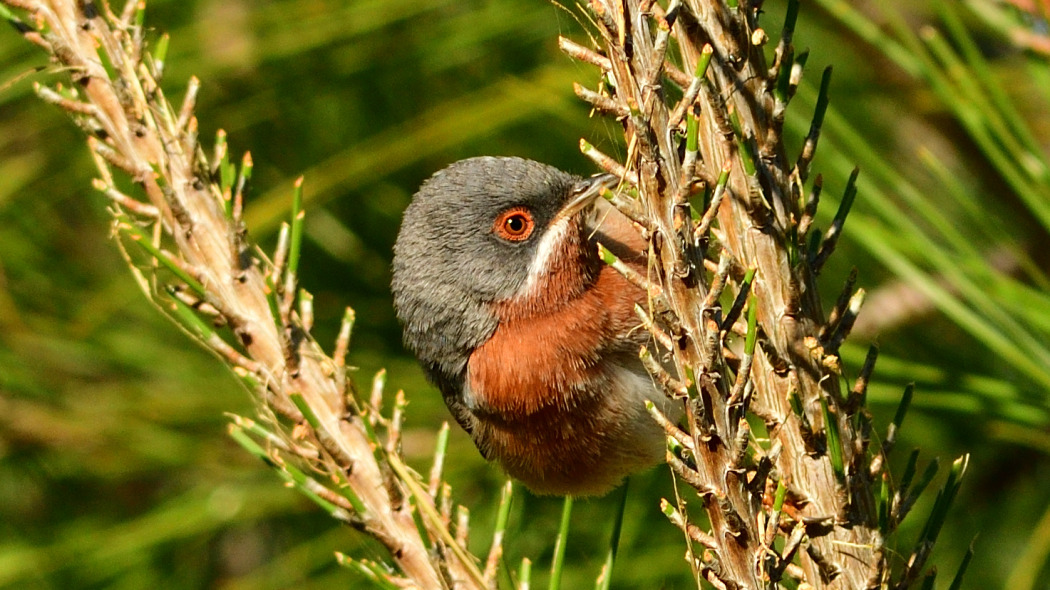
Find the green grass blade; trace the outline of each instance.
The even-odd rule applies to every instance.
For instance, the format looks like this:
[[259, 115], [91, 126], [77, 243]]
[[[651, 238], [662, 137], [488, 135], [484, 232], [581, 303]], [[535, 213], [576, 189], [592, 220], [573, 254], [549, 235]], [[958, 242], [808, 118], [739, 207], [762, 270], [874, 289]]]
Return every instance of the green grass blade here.
[[549, 590], [560, 590], [564, 565], [565, 554], [571, 518], [573, 503], [573, 498], [570, 496], [566, 496], [563, 503], [563, 507], [559, 530], [555, 545], [552, 561], [551, 574], [551, 578], [549, 584]]
[[618, 551], [623, 521], [626, 510], [629, 481], [628, 479], [620, 488], [620, 496], [618, 508], [613, 524], [613, 528], [610, 537], [609, 546], [606, 553], [606, 557], [596, 585], [596, 590], [608, 590], [610, 587], [613, 569]]

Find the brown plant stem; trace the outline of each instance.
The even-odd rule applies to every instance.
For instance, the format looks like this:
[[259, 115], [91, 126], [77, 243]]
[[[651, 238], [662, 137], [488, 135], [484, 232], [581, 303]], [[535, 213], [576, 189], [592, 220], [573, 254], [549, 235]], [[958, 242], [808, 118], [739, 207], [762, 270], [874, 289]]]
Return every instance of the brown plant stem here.
[[[651, 234], [663, 294], [685, 336], [674, 352], [680, 375], [695, 377], [689, 417], [695, 452], [670, 457], [677, 473], [699, 490], [710, 520], [719, 567], [706, 570], [708, 578], [727, 588], [770, 588], [797, 552], [808, 584], [820, 588], [860, 588], [869, 583], [873, 571], [882, 572], [881, 535], [875, 522], [874, 485], [867, 475], [866, 461], [841, 396], [837, 360], [813, 344], [825, 322], [810, 261], [791, 257], [789, 237], [804, 213], [802, 174], [795, 174], [780, 137], [773, 91], [778, 71], [769, 72], [759, 43], [768, 38], [757, 25], [757, 10], [751, 2], [671, 1], [665, 11], [649, 2], [596, 0], [590, 2], [609, 64], [576, 47], [569, 54], [603, 68], [613, 81], [607, 97], [588, 101], [603, 104], [603, 112], [629, 112], [623, 119], [628, 150], [622, 178], [634, 173]], [[756, 269], [753, 290], [759, 337], [752, 364], [731, 365], [718, 328], [722, 308], [707, 293], [715, 286], [695, 253], [696, 246], [714, 240], [742, 267]], [[825, 520], [834, 514], [834, 525], [790, 532], [791, 552], [767, 570], [768, 550], [757, 522], [764, 522], [763, 481], [757, 481], [762, 461], [771, 461], [772, 473], [789, 487], [792, 507], [800, 519]], [[723, 199], [714, 211], [719, 230], [709, 232], [710, 221], [694, 235], [683, 215], [683, 184], [697, 181], [681, 174], [694, 164], [675, 138], [696, 133], [695, 175], [702, 180], [730, 171]], [[664, 52], [668, 32], [678, 41], [680, 70], [694, 72], [708, 44], [714, 52], [701, 80], [673, 78], [675, 85], [697, 89], [694, 105], [669, 105], [661, 85], [671, 76]], [[756, 449], [747, 421], [740, 419], [749, 411], [765, 420], [770, 440], [769, 451]], [[804, 162], [808, 168], [820, 129], [815, 123]], [[792, 395], [801, 399], [804, 421], [791, 410]], [[783, 54], [790, 58], [788, 33]]]
[[[291, 444], [269, 450], [276, 466], [290, 458], [326, 475], [311, 481], [311, 493], [333, 505], [356, 511], [348, 520], [384, 544], [404, 578], [393, 576], [389, 580], [419, 588], [486, 588], [475, 559], [454, 541], [418, 476], [402, 462], [394, 443], [399, 436], [399, 420], [392, 420], [387, 432], [390, 448], [381, 447], [365, 416], [374, 409], [355, 398], [341, 362], [349, 332], [342, 336], [338, 362], [325, 355], [309, 335], [303, 320], [291, 306], [296, 294], [295, 275], [290, 271], [280, 273], [249, 243], [239, 221], [240, 202], [229, 212], [229, 190], [196, 142], [196, 120], [191, 116], [196, 83], [179, 111], [166, 101], [158, 83], [159, 72], [144, 45], [142, 31], [134, 22], [146, 3], [132, 0], [118, 16], [105, 4], [67, 0], [3, 0], [8, 7], [25, 11], [28, 18], [18, 28], [26, 38], [47, 50], [53, 62], [72, 75], [75, 93], [41, 88], [40, 96], [70, 113], [93, 135], [88, 142], [100, 167], [99, 187], [113, 199], [117, 217], [129, 219], [127, 228], [145, 226], [158, 243], [141, 245], [154, 255], [154, 263], [137, 268], [132, 250], [126, 254], [149, 297], [163, 309], [190, 309], [185, 294], [173, 303], [162, 284], [185, 290], [187, 284], [158, 273], [161, 268], [181, 269], [198, 297], [232, 332], [235, 342], [229, 344], [203, 323], [184, 315], [180, 323], [203, 344], [238, 366], [238, 374], [257, 387], [260, 417]], [[146, 202], [135, 201], [113, 188], [110, 166], [125, 172], [142, 190]], [[424, 538], [412, 512], [416, 510], [429, 538]], [[161, 240], [172, 244], [168, 251], [157, 248]], [[427, 544], [442, 548], [432, 554]]]

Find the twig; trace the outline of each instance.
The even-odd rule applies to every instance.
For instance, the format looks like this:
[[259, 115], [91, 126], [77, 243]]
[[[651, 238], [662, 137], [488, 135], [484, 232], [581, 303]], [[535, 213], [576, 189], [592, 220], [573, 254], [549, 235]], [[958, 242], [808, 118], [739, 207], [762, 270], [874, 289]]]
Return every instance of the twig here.
[[[416, 476], [400, 462], [398, 445], [404, 397], [398, 396], [391, 421], [372, 424], [355, 411], [363, 404], [347, 396], [344, 357], [349, 344], [352, 312], [344, 320], [334, 360], [326, 356], [308, 334], [313, 312], [309, 295], [300, 296], [295, 279], [302, 225], [297, 218], [270, 265], [264, 260], [243, 260], [256, 250], [248, 245], [238, 216], [251, 167], [250, 156], [242, 159], [240, 175], [228, 156], [224, 134], [212, 163], [197, 148], [196, 121], [192, 114], [199, 82], [192, 78], [178, 112], [168, 103], [154, 77], [162, 72], [163, 60], [147, 54], [139, 27], [129, 25], [132, 14], [140, 16], [145, 3], [129, 1], [120, 17], [91, 3], [68, 0], [3, 0], [6, 5], [31, 13], [20, 30], [27, 39], [43, 47], [78, 81], [76, 99], [41, 86], [39, 96], [82, 120], [96, 137], [88, 140], [102, 176], [96, 186], [123, 211], [152, 223], [160, 232], [147, 238], [132, 220], [121, 221], [157, 264], [132, 269], [146, 290], [191, 335], [226, 361], [257, 392], [260, 416], [275, 437], [286, 442], [261, 453], [283, 478], [338, 518], [370, 534], [387, 547], [402, 576], [390, 576], [387, 581], [407, 579], [417, 588], [441, 588], [447, 570], [460, 588], [483, 588], [487, 585], [473, 558], [456, 543], [434, 506], [433, 496], [417, 484]], [[237, 341], [228, 343], [199, 313], [205, 305], [187, 305], [170, 286], [184, 283], [230, 328]], [[116, 190], [109, 166], [123, 171], [144, 188], [145, 202]], [[266, 432], [265, 428], [234, 432], [245, 448], [261, 450], [250, 438]], [[452, 553], [443, 559], [428, 550], [433, 538]], [[428, 539], [424, 540], [412, 511], [418, 509]], [[389, 428], [385, 448], [373, 427]], [[304, 476], [313, 470], [326, 474], [322, 479]], [[47, 27], [42, 36], [35, 27]]]

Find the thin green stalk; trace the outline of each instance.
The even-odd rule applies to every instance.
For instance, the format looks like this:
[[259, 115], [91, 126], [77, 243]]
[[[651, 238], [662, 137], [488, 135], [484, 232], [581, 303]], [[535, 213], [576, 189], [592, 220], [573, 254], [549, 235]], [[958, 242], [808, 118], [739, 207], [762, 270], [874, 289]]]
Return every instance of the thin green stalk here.
[[832, 469], [835, 474], [838, 481], [843, 482], [845, 478], [845, 473], [843, 451], [841, 444], [841, 438], [837, 416], [830, 411], [828, 402], [823, 393], [820, 397], [820, 405], [824, 421], [827, 443], [828, 454]]
[[944, 523], [947, 519], [947, 515], [961, 486], [961, 480], [967, 469], [970, 455], [965, 455], [953, 462], [947, 481], [938, 496], [920, 538], [932, 547], [940, 533]]
[[404, 587], [391, 580], [391, 573], [386, 571], [379, 563], [368, 560], [358, 560], [340, 552], [336, 552], [336, 561], [339, 565], [355, 571], [370, 582], [373, 586], [383, 590], [397, 590]]
[[[974, 548], [975, 538], [971, 542], [962, 560], [955, 576], [948, 590], [960, 590], [965, 573], [974, 555]], [[1004, 587], [1014, 590], [1023, 590], [1027, 587], [1012, 585], [1009, 579]], [[1038, 566], [1031, 570], [1033, 574], [1039, 570]], [[1038, 565], [1042, 565], [1042, 560]]]
[[833, 15], [851, 31], [874, 47], [876, 47], [892, 61], [911, 75], [918, 76], [920, 65], [911, 52], [885, 32], [869, 18], [854, 7], [855, 3], [845, 0], [815, 0], [817, 4], [821, 6]]
[[989, 96], [997, 114], [1003, 117], [1009, 128], [1031, 153], [1038, 157], [1042, 157], [1042, 148], [1032, 133], [1031, 128], [1023, 118], [1005, 92], [1003, 83], [995, 78], [981, 50], [963, 23], [954, 4], [938, 0], [934, 4], [946, 30], [965, 58], [967, 66]]
[[1002, 175], [1004, 179], [1045, 227], [1050, 227], [1050, 197], [1047, 187], [1041, 187], [1034, 183], [1013, 154], [1004, 149], [987, 128], [987, 114], [983, 112], [949, 82], [948, 77], [910, 27], [899, 14], [889, 10], [887, 14], [890, 26], [919, 60], [921, 65], [921, 74], [964, 126], [983, 153]]
[[272, 456], [245, 433], [243, 429], [231, 424], [228, 430], [230, 436], [243, 448], [272, 467], [277, 474], [288, 484], [294, 487], [305, 496], [328, 513], [332, 517], [344, 522], [354, 522], [357, 516], [351, 514], [318, 495], [317, 490], [321, 488], [321, 484], [303, 472], [294, 465], [284, 461], [276, 462]]
[[757, 311], [758, 307], [756, 294], [752, 293], [749, 298], [749, 307], [748, 314], [747, 331], [745, 339], [745, 355], [752, 356], [754, 353], [757, 340]]
[[[965, 185], [962, 179], [928, 149], [920, 148], [919, 158], [930, 173], [934, 175], [939, 185], [947, 189], [947, 195], [952, 202], [959, 204], [969, 217], [971, 224], [966, 228], [971, 232], [969, 236], [963, 235], [960, 225], [948, 222], [943, 215], [936, 215], [936, 219], [943, 223], [942, 234], [950, 240], [950, 244], [956, 251], [965, 252], [968, 257], [979, 258], [982, 254], [978, 247], [987, 244], [995, 244], [1000, 248], [1007, 249], [1020, 268], [1036, 285], [1043, 292], [1050, 292], [1050, 275], [1036, 262], [1028, 251], [1017, 243], [1018, 236], [1011, 226], [998, 216], [988, 214], [987, 203], [976, 199], [973, 187]], [[980, 265], [989, 275], [997, 272], [984, 265]]]
[[549, 590], [560, 590], [564, 563], [565, 554], [573, 504], [573, 498], [567, 495], [564, 499], [563, 507], [559, 531], [554, 550], [554, 554], [552, 560], [551, 577], [549, 585]]
[[[958, 256], [928, 238], [909, 250], [928, 259], [927, 264], [954, 274], [954, 279], [966, 294], [979, 298], [979, 303], [972, 303], [972, 309], [908, 260], [899, 247], [894, 247], [902, 235], [923, 236], [929, 234], [908, 216], [899, 215], [899, 208], [876, 183], [865, 188], [864, 202], [878, 209], [882, 216], [897, 226], [892, 234], [876, 236], [877, 228], [870, 220], [858, 221], [858, 225], [865, 225], [866, 231], [857, 233], [854, 238], [867, 246], [868, 250], [898, 274], [921, 289], [941, 310], [987, 345], [1042, 383], [1050, 385], [1050, 379], [1039, 365], [1030, 361], [1032, 356], [1050, 358], [1050, 353], [1040, 341], [1025, 332], [1015, 319], [1002, 312], [1001, 306], [988, 299], [988, 284], [979, 285], [958, 273]], [[897, 194], [905, 198], [912, 210], [924, 213], [925, 220], [935, 223], [945, 236], [955, 236], [954, 242], [971, 244], [933, 206], [918, 189], [902, 180], [898, 170], [893, 168], [873, 150], [868, 142], [833, 111], [829, 111], [829, 122], [836, 130], [838, 140], [848, 148], [842, 152], [833, 151], [825, 154], [825, 165], [829, 157], [837, 169], [853, 167], [843, 153], [852, 153], [851, 157], [864, 161], [868, 170], [886, 186], [893, 186]], [[973, 309], [980, 309], [985, 313], [994, 314], [994, 319], [984, 318]], [[1026, 351], [1019, 346], [1020, 341], [1031, 347]], [[1003, 334], [1004, 329], [1011, 331], [1009, 336]]]
[[523, 558], [518, 572], [518, 590], [529, 590], [531, 583], [531, 559], [527, 558]]
[[629, 484], [629, 480], [621, 486], [619, 504], [610, 538], [609, 546], [607, 551], [605, 560], [596, 586], [596, 590], [608, 590], [611, 584], [612, 574], [618, 550], [624, 516], [626, 508]]
[[[996, 353], [1045, 387], [1050, 387], [1050, 375], [1046, 368], [1050, 363], [1032, 357], [1050, 356], [1050, 352], [1030, 335], [1021, 335], [1021, 328], [1015, 320], [997, 312], [994, 301], [986, 301], [987, 307], [978, 307], [982, 312], [996, 314], [998, 321], [993, 323], [969, 307], [958, 297], [950, 292], [927, 272], [919, 268], [900, 251], [886, 246], [893, 243], [898, 233], [883, 232], [880, 227], [869, 220], [865, 225], [867, 231], [854, 233], [854, 239], [865, 244], [869, 250], [897, 275], [903, 278], [925, 295], [945, 314], [984, 343]], [[976, 295], [983, 300], [988, 300], [987, 291], [972, 283], [966, 285], [968, 293]], [[945, 260], [938, 268], [952, 274], [954, 279], [961, 279], [950, 260]], [[1038, 352], [1018, 346], [1020, 342], [1036, 345]], [[1007, 335], [1003, 329], [1011, 329], [1012, 335]]]
[[[491, 583], [495, 581], [497, 576], [499, 563], [503, 554], [503, 545], [513, 497], [513, 483], [509, 479], [504, 485], [501, 492], [493, 534], [492, 541], [484, 573], [485, 580]], [[443, 430], [447, 439], [447, 422]]]
[[303, 228], [305, 212], [303, 208], [303, 183], [304, 177], [300, 176], [295, 182], [293, 186], [292, 213], [291, 232], [289, 246], [289, 252], [287, 266], [287, 275], [293, 279], [297, 276], [303, 235]]
[[203, 285], [183, 268], [174, 262], [169, 255], [163, 252], [152, 243], [150, 237], [146, 235], [136, 223], [124, 215], [118, 214], [116, 218], [118, 229], [129, 237], [135, 243], [191, 289], [198, 296], [206, 296], [206, 291]]

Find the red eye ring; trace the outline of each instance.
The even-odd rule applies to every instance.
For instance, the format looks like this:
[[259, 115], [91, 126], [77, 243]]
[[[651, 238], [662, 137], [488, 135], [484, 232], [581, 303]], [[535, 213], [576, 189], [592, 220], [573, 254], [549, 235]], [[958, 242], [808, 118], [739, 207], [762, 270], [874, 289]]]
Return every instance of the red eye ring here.
[[528, 239], [534, 231], [535, 223], [531, 213], [527, 208], [518, 206], [507, 210], [501, 213], [496, 219], [493, 226], [493, 230], [496, 235], [503, 239], [514, 242], [519, 242]]

